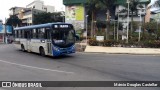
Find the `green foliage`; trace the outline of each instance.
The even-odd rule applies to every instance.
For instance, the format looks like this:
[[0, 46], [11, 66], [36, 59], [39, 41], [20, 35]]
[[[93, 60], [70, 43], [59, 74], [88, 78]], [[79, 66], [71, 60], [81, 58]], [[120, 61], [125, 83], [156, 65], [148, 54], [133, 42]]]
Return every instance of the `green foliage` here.
[[118, 42], [114, 40], [110, 40], [98, 41], [95, 39], [90, 39], [89, 41], [89, 45], [94, 46], [105, 46], [109, 47], [114, 45], [118, 45], [119, 42]]
[[141, 6], [141, 5], [139, 5], [140, 2], [140, 0], [130, 0], [130, 8], [131, 12], [136, 12], [136, 15], [138, 10], [137, 8], [138, 4], [139, 6], [139, 7], [144, 8], [142, 7]]
[[106, 22], [104, 21], [98, 21], [96, 22], [97, 28], [106, 28]]
[[88, 45], [94, 46], [98, 46], [98, 41], [95, 39], [90, 39], [88, 43], [90, 44]]
[[149, 32], [150, 33], [154, 33], [156, 31], [157, 27], [157, 23], [155, 22], [147, 22], [149, 23], [145, 23], [145, 27]]
[[44, 12], [44, 13], [35, 14], [34, 17], [34, 24], [42, 24], [47, 23], [58, 22], [62, 22], [63, 21], [63, 17], [62, 17], [61, 13], [48, 13]]
[[[87, 13], [87, 15], [88, 13], [90, 17], [91, 15], [92, 20], [91, 18], [92, 22], [96, 20], [96, 11], [99, 10], [106, 10], [108, 14], [108, 18], [110, 16], [110, 12], [113, 8], [115, 6], [114, 2], [116, 1], [114, 0], [88, 0], [87, 7], [89, 9]], [[107, 26], [108, 30], [107, 29], [107, 34], [109, 34], [109, 26]], [[96, 26], [92, 23], [91, 28], [92, 26], [91, 30], [92, 28], [93, 30], [93, 26]], [[107, 37], [110, 35], [105, 35]], [[93, 32], [92, 30], [91, 32]], [[91, 36], [93, 36], [92, 34]]]
[[22, 22], [16, 15], [11, 15], [13, 16], [10, 16], [7, 20], [6, 24], [11, 26], [15, 26], [16, 28], [17, 25], [20, 26]]
[[148, 40], [144, 42], [144, 45], [147, 47], [156, 48], [160, 48], [160, 40]]
[[129, 29], [131, 29], [131, 23], [132, 25], [132, 30], [133, 28], [132, 32], [137, 31], [135, 30], [139, 28], [139, 22], [138, 22], [133, 21], [129, 23]]
[[104, 40], [103, 44], [104, 42], [104, 46], [110, 46], [114, 45], [115, 42], [111, 40]]

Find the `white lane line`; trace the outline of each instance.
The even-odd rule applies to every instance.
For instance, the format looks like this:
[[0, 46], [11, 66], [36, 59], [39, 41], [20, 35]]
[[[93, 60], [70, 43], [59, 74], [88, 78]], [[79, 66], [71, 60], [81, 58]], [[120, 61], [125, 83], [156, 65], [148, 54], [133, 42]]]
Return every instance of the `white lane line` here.
[[24, 67], [36, 69], [48, 71], [56, 72], [63, 73], [74, 74], [74, 72], [69, 72], [65, 71], [57, 70], [50, 69], [37, 67], [25, 65], [16, 63], [8, 62], [9, 61], [0, 60], [0, 62], [1, 62], [13, 65]]

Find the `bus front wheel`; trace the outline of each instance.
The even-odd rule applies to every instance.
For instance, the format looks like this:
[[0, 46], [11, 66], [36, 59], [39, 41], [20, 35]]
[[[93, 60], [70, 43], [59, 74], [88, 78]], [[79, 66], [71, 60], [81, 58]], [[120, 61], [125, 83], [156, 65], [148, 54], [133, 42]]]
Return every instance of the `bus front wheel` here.
[[45, 56], [45, 52], [43, 47], [40, 47], [39, 51], [41, 56]]

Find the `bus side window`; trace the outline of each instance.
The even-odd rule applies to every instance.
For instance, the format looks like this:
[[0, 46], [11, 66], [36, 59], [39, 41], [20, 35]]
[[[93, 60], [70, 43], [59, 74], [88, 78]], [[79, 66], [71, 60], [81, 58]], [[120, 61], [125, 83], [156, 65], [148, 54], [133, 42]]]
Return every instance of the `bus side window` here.
[[32, 38], [34, 39], [38, 38], [37, 37], [36, 29], [33, 29], [32, 32]]
[[21, 38], [21, 30], [19, 30], [18, 33], [18, 37]]
[[51, 29], [47, 28], [45, 30], [45, 38], [47, 39], [51, 39]]
[[39, 35], [38, 33], [39, 37], [38, 35], [39, 39], [44, 39], [45, 37], [45, 28], [41, 28], [39, 30], [38, 28]]
[[40, 38], [38, 36], [38, 33], [39, 35], [38, 29], [34, 29], [36, 30], [36, 39]]
[[27, 31], [25, 29], [24, 34], [24, 38], [27, 39]]
[[21, 30], [21, 38], [24, 38], [24, 30]]
[[18, 38], [18, 30], [15, 30], [15, 38]]

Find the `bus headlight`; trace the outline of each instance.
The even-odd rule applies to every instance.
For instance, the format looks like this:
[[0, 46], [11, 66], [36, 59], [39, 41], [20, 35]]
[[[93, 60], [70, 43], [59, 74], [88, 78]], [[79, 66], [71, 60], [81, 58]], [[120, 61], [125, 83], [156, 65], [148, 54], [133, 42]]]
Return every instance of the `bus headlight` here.
[[53, 47], [53, 48], [55, 51], [59, 51], [59, 49], [57, 47]]
[[72, 45], [72, 49], [75, 49], [75, 44], [73, 47]]

